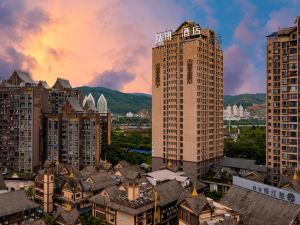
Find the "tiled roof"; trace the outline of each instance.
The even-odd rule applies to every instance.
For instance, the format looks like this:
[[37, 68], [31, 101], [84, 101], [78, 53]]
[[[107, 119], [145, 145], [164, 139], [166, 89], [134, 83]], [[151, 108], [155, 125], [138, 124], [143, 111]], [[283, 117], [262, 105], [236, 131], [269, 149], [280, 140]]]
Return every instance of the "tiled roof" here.
[[28, 83], [34, 83], [32, 79], [30, 74], [28, 72], [20, 71], [14, 71], [19, 77], [23, 82]]
[[62, 87], [66, 89], [71, 89], [72, 88], [69, 82], [69, 80], [63, 79], [61, 78], [57, 78], [56, 83], [57, 83]]
[[271, 34], [266, 37], [279, 36], [284, 36], [288, 35], [292, 32], [296, 30], [297, 28], [295, 25], [294, 27], [284, 28], [279, 29], [278, 31], [274, 32]]
[[0, 195], [0, 217], [6, 216], [20, 212], [24, 211], [25, 210], [34, 209], [39, 207], [39, 204], [36, 203], [28, 199], [25, 194], [24, 191], [15, 191], [6, 193]]
[[[104, 196], [100, 194], [96, 195], [91, 198], [90, 197], [90, 201], [103, 206], [106, 206], [115, 210], [119, 210], [120, 211], [125, 212], [131, 215], [138, 215], [141, 213], [153, 208], [153, 202], [152, 198], [139, 198], [130, 202], [125, 195], [122, 196], [118, 194], [123, 192], [122, 191], [114, 193], [116, 194], [115, 198], [110, 198], [106, 196]], [[115, 187], [113, 191], [116, 191]]]
[[102, 174], [95, 174], [90, 176], [93, 182], [94, 183], [90, 184], [91, 190], [94, 191], [100, 190], [106, 188], [115, 184], [112, 178], [109, 174], [105, 173], [100, 173]]
[[88, 112], [97, 112], [97, 110], [94, 104], [90, 101], [86, 101], [83, 107], [84, 110]]
[[209, 205], [207, 200], [205, 196], [201, 194], [196, 197], [192, 197], [192, 196], [185, 198], [185, 200], [195, 214], [198, 215], [201, 213], [205, 206]]
[[78, 224], [79, 217], [80, 215], [77, 209], [76, 208], [72, 209], [74, 210], [68, 211], [63, 210], [65, 209], [59, 208], [58, 207], [57, 212], [55, 215], [54, 221], [61, 222], [62, 222], [66, 225], [74, 225]]
[[118, 171], [120, 172], [125, 179], [132, 180], [138, 179], [140, 176], [140, 171], [137, 171], [133, 169], [130, 167], [125, 167], [127, 168], [122, 168], [118, 169], [115, 173]]
[[252, 171], [262, 172], [266, 173], [267, 169], [266, 170], [266, 166], [261, 165], [257, 165], [255, 164], [255, 160], [250, 160], [246, 159], [236, 158], [225, 157], [222, 161], [220, 165], [223, 167], [237, 168], [242, 169], [246, 169]]
[[50, 89], [50, 88], [47, 82], [43, 80], [41, 80], [40, 82], [39, 80], [38, 86], [40, 86], [46, 89]]
[[75, 112], [84, 113], [84, 109], [81, 106], [77, 98], [75, 97], [71, 97], [67, 98], [67, 99], [61, 108], [60, 107], [60, 112], [63, 112], [65, 108], [67, 103], [69, 103], [72, 108]]
[[154, 187], [155, 190], [158, 194], [158, 203], [160, 206], [164, 206], [170, 203], [174, 202], [176, 203], [179, 198], [184, 191], [184, 189], [179, 182], [175, 180], [170, 180], [172, 181], [166, 181], [159, 184]]
[[291, 224], [300, 213], [300, 206], [296, 205], [277, 199], [249, 190], [233, 185], [225, 195], [221, 202], [223, 204], [228, 207], [232, 208], [233, 210], [238, 211], [241, 215], [241, 219], [244, 225], [262, 225], [271, 224], [282, 225]]

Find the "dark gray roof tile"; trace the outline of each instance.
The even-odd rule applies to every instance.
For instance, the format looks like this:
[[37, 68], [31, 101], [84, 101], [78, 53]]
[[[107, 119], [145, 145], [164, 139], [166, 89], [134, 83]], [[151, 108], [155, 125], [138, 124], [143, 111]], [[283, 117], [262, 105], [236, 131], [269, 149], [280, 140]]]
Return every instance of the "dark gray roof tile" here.
[[300, 206], [296, 205], [290, 203], [266, 196], [262, 194], [252, 191], [233, 185], [225, 196], [222, 200], [221, 203], [237, 211], [241, 214], [241, 219], [244, 225], [264, 225], [268, 224], [277, 225], [281, 225], [292, 224], [295, 218], [299, 215], [300, 211]]
[[39, 204], [36, 203], [28, 199], [25, 194], [24, 191], [15, 191], [11, 192], [0, 194], [0, 217], [7, 216], [15, 213], [22, 212], [25, 208], [25, 210], [34, 209], [39, 207]]

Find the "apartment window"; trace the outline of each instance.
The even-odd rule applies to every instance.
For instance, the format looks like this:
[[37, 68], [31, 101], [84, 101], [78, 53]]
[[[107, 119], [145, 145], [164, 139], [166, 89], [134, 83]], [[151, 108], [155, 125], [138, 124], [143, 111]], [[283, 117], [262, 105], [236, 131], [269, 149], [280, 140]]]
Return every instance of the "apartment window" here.
[[155, 83], [156, 87], [159, 87], [160, 85], [160, 64], [156, 64], [155, 69]]
[[187, 83], [190, 84], [192, 83], [192, 79], [193, 73], [192, 75], [193, 70], [192, 72], [193, 63], [192, 59], [188, 59], [187, 62]]

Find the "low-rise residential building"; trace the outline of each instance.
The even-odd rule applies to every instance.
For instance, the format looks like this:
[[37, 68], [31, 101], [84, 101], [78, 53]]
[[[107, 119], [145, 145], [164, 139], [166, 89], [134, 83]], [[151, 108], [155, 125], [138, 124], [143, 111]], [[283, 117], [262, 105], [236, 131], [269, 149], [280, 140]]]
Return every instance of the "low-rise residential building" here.
[[179, 225], [204, 225], [208, 224], [215, 225], [221, 225], [226, 224], [235, 225], [242, 224], [240, 218], [240, 214], [236, 211], [222, 204], [216, 202], [211, 199], [207, 198], [201, 194], [186, 192], [177, 203], [178, 207], [178, 213]]
[[80, 218], [80, 214], [78, 210], [76, 208], [69, 211], [67, 211], [61, 208], [58, 208], [54, 216], [53, 223], [57, 225], [82, 225], [81, 219]]
[[249, 173], [254, 171], [263, 175], [266, 175], [267, 171], [267, 169], [265, 165], [257, 165], [255, 160], [250, 160], [246, 159], [236, 158], [225, 157], [221, 162], [220, 164], [221, 170], [222, 172], [226, 172], [231, 175], [234, 175], [245, 176]]
[[151, 225], [153, 222], [153, 207], [154, 197], [153, 193], [146, 193], [142, 196], [140, 196], [140, 187], [136, 181], [131, 181], [127, 187], [127, 191], [121, 190], [116, 186], [112, 186], [107, 188], [97, 195], [93, 196], [90, 200], [92, 204], [92, 215], [97, 218], [101, 218], [107, 224], [115, 225], [118, 224], [134, 225], [139, 224]]
[[272, 186], [249, 180], [239, 177], [234, 177], [232, 186], [221, 201], [221, 203], [239, 212], [244, 225], [262, 225], [271, 224], [282, 225], [291, 224], [293, 225], [300, 224], [300, 197], [299, 193], [274, 187]]
[[99, 193], [104, 189], [115, 184], [114, 176], [109, 174], [105, 171], [89, 167], [82, 171], [77, 170], [77, 168], [68, 164], [58, 163], [54, 164], [48, 161], [44, 165], [45, 168], [37, 173], [34, 179], [34, 199], [41, 205], [41, 209], [46, 213], [50, 213], [60, 207], [66, 210], [78, 209], [80, 213], [84, 213], [90, 211], [90, 202], [87, 200], [94, 195]]
[[38, 213], [37, 209], [39, 208], [39, 204], [36, 203], [28, 199], [25, 194], [24, 191], [11, 191], [13, 192], [9, 192], [1, 194], [0, 195], [0, 224], [25, 224], [29, 223], [33, 221], [38, 217]]
[[128, 185], [112, 186], [107, 188], [97, 195], [91, 198], [92, 206], [92, 214], [94, 217], [103, 219], [108, 224], [124, 224], [128, 225], [145, 224], [152, 224], [155, 217], [156, 219], [156, 224], [166, 225], [169, 224], [178, 224], [177, 209], [176, 204], [181, 194], [184, 190], [180, 183], [175, 180], [164, 182], [152, 187], [150, 183], [140, 182], [137, 180], [131, 180]]

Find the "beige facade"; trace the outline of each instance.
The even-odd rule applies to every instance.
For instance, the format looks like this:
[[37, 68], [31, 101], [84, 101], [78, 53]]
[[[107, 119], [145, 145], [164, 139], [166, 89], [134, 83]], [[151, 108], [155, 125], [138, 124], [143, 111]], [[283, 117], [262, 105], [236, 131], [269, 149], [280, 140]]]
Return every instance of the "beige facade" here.
[[172, 37], [167, 39], [161, 44], [153, 48], [152, 53], [152, 93], [153, 97], [152, 106], [152, 117], [153, 155], [152, 166], [154, 170], [158, 169], [170, 163], [182, 170], [197, 176], [205, 172], [211, 165], [216, 164], [223, 155], [223, 52], [220, 45], [221, 43], [220, 39], [211, 29], [201, 29], [199, 25], [193, 22], [187, 21], [182, 24], [175, 32], [172, 32]]
[[268, 170], [268, 181], [274, 185], [277, 185], [281, 174], [285, 172], [289, 167], [299, 168], [299, 117], [299, 73], [300, 47], [299, 43], [300, 39], [300, 16], [295, 20], [295, 26], [281, 29], [267, 36], [266, 58], [267, 98], [267, 126], [266, 130], [267, 154], [266, 158]]

